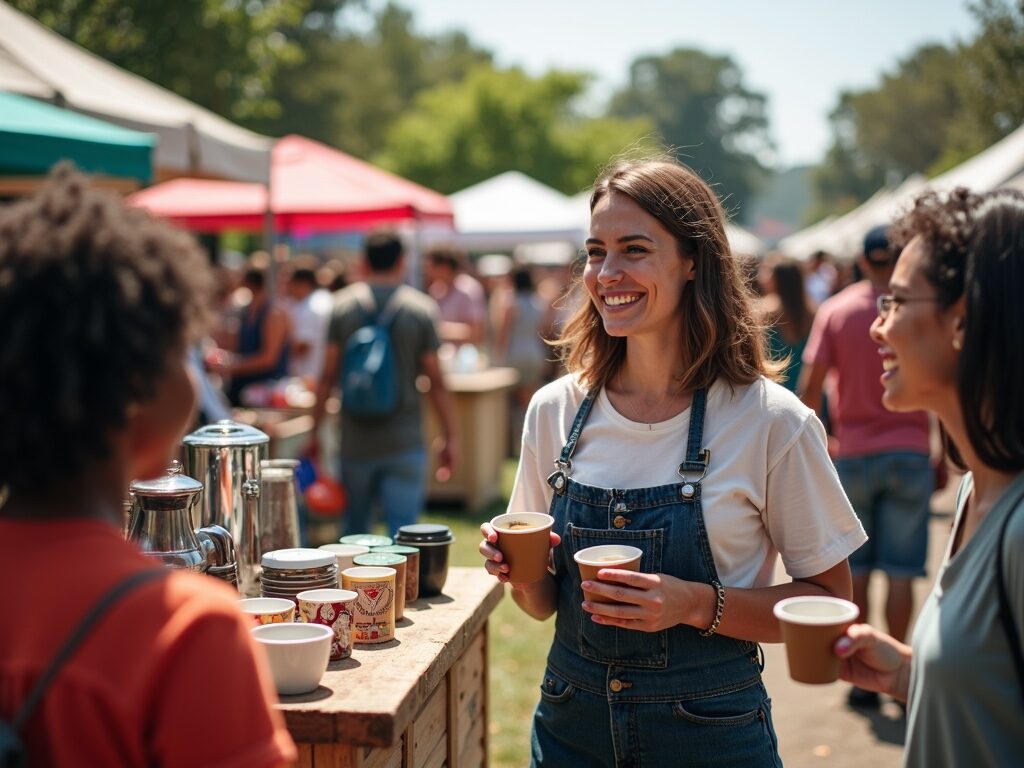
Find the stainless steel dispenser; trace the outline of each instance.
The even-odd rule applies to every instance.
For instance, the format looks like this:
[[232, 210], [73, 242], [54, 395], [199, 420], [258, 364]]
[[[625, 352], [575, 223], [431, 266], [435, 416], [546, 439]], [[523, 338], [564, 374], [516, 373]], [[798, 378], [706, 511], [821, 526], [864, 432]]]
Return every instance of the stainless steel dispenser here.
[[245, 596], [259, 595], [259, 574], [261, 558], [260, 489], [260, 461], [266, 458], [270, 436], [256, 428], [225, 419], [202, 427], [184, 438], [186, 473], [203, 483], [205, 492], [198, 507], [199, 519], [194, 522], [199, 526], [220, 525], [228, 530], [234, 543], [237, 566], [239, 591]]

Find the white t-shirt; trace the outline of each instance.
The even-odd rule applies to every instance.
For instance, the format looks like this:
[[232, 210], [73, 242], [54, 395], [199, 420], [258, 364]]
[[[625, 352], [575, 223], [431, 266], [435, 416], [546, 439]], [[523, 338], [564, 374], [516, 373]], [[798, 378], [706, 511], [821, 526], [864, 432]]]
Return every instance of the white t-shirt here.
[[[822, 573], [849, 556], [868, 539], [846, 496], [826, 449], [825, 431], [815, 414], [782, 386], [763, 378], [748, 385], [731, 386], [719, 381], [708, 390], [702, 445], [712, 452], [708, 472], [702, 483], [702, 509], [714, 559], [722, 585], [745, 588], [771, 586], [777, 554], [791, 577], [802, 578]], [[583, 484], [606, 488], [635, 489], [681, 482], [676, 470], [685, 456], [689, 428], [690, 408], [667, 421], [651, 425], [630, 421], [615, 410], [603, 389], [598, 395], [572, 458], [572, 479]], [[552, 472], [585, 394], [574, 375], [565, 376], [538, 390], [529, 406], [524, 427], [521, 459], [508, 511], [548, 511], [553, 493], [545, 480]]]
[[289, 375], [317, 379], [321, 373], [326, 345], [327, 327], [332, 306], [332, 300], [328, 292], [318, 289], [302, 300], [291, 304], [289, 308], [292, 342], [309, 344], [309, 351], [303, 358], [298, 358], [294, 355], [290, 356], [289, 365]]

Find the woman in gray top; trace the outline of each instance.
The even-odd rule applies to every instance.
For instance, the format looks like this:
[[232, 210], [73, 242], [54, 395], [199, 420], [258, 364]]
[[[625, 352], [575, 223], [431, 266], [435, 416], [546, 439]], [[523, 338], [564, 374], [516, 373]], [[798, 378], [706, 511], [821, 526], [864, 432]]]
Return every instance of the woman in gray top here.
[[1019, 352], [1024, 342], [1024, 195], [1006, 189], [976, 196], [961, 188], [946, 196], [925, 194], [895, 227], [896, 241], [906, 244], [890, 282], [891, 294], [878, 298], [879, 317], [870, 330], [883, 358], [884, 405], [894, 411], [929, 409], [940, 418], [950, 458], [966, 471], [953, 530], [938, 580], [917, 622], [910, 647], [867, 625], [853, 625], [835, 647], [843, 662], [843, 678], [861, 687], [885, 693], [909, 704], [905, 764], [911, 766], [998, 766], [1018, 764], [1024, 752], [1024, 667], [1020, 659], [1020, 639], [1024, 634], [1024, 361]]

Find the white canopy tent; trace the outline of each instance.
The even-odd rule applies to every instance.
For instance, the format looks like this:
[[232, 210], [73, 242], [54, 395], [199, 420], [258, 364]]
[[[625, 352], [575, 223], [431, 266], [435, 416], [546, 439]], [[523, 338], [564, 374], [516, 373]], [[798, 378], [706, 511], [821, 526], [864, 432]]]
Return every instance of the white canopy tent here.
[[993, 190], [1024, 174], [1024, 125], [1003, 139], [957, 166], [929, 180], [919, 175], [911, 176], [894, 190], [883, 189], [853, 211], [827, 223], [815, 224], [780, 241], [779, 248], [789, 255], [806, 260], [815, 250], [825, 250], [840, 258], [852, 258], [860, 252], [863, 236], [871, 227], [888, 223], [910, 206], [916, 196], [928, 189], [943, 192], [962, 186], [980, 192]]
[[264, 183], [269, 182], [271, 139], [244, 129], [144, 79], [123, 70], [67, 40], [0, 0], [0, 89], [51, 101], [61, 106], [136, 130], [157, 134], [159, 139], [154, 158], [158, 176], [164, 178], [181, 175], [204, 176]]

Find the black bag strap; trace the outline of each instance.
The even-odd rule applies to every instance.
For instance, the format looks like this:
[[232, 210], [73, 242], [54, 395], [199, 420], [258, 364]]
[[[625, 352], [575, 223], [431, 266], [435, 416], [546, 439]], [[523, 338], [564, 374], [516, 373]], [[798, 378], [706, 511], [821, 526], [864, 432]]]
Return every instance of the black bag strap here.
[[1022, 696], [1024, 698], [1024, 655], [1022, 651], [1021, 642], [1014, 619], [1013, 612], [1006, 585], [1003, 552], [1006, 534], [1010, 522], [1017, 509], [1017, 504], [1006, 515], [1001, 526], [997, 541], [996, 562], [997, 588], [999, 603], [999, 613], [1010, 647]]
[[365, 289], [358, 303], [363, 312], [367, 324], [373, 324], [388, 330], [400, 307], [397, 302], [396, 297], [401, 288], [399, 284], [382, 307], [378, 307], [372, 288], [369, 283], [362, 283]]
[[21, 731], [40, 703], [47, 690], [63, 666], [76, 651], [98, 622], [114, 605], [131, 591], [145, 583], [166, 576], [167, 571], [164, 567], [137, 572], [120, 582], [107, 592], [91, 609], [73, 631], [32, 687], [13, 719], [12, 724], [15, 731]]

